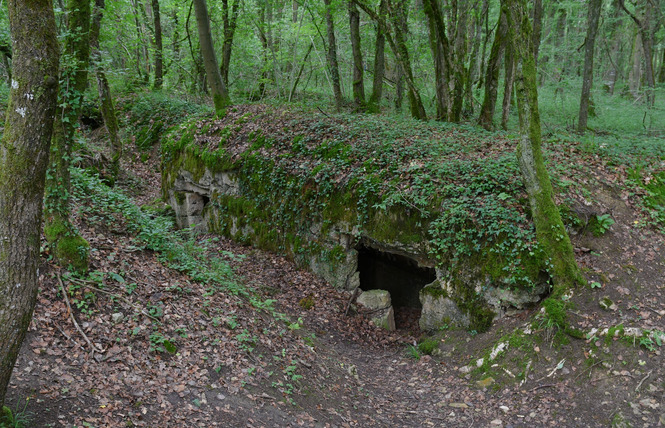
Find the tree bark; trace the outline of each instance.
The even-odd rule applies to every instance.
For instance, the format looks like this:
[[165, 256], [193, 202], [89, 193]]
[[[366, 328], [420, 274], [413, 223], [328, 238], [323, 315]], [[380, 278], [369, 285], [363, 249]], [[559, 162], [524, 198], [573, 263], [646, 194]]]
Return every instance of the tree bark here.
[[445, 26], [437, 0], [424, 0], [423, 5], [425, 14], [428, 21], [430, 46], [434, 60], [436, 105], [437, 108], [436, 119], [442, 121], [450, 120], [452, 107], [451, 104], [449, 83], [450, 81], [450, 51], [448, 39], [446, 33]]
[[95, 5], [92, 16], [90, 41], [91, 49], [91, 57], [95, 70], [100, 105], [103, 121], [109, 135], [111, 154], [111, 182], [114, 182], [119, 172], [119, 162], [122, 155], [122, 143], [119, 137], [119, 128], [109, 84], [101, 62], [101, 55], [99, 43], [99, 37], [102, 19], [105, 6], [105, 0], [95, 0]]
[[229, 14], [229, 9], [228, 0], [222, 0], [222, 7], [223, 29], [224, 38], [222, 48], [222, 56], [220, 70], [224, 83], [228, 88], [228, 78], [234, 37], [237, 24], [237, 19], [239, 12], [239, 6], [240, 0], [235, 0], [231, 6], [230, 15]]
[[490, 57], [487, 66], [485, 82], [485, 94], [478, 121], [479, 125], [488, 130], [493, 130], [493, 119], [497, 96], [501, 61], [506, 45], [507, 32], [508, 32], [506, 16], [502, 9], [499, 18], [499, 23], [497, 27], [494, 41], [490, 53]]
[[559, 211], [553, 199], [553, 191], [541, 150], [541, 128], [539, 115], [536, 73], [531, 34], [531, 25], [528, 18], [526, 0], [502, 0], [502, 9], [506, 15], [510, 40], [513, 45], [517, 61], [516, 76], [516, 94], [520, 123], [520, 138], [517, 149], [517, 155], [523, 179], [528, 195], [538, 240], [549, 260], [550, 270], [554, 283], [552, 296], [559, 299], [568, 288], [586, 282], [583, 277], [575, 260], [573, 248], [561, 219]]
[[350, 36], [352, 48], [353, 68], [352, 79], [353, 97], [356, 111], [362, 111], [365, 106], [364, 79], [360, 34], [360, 14], [353, 0], [349, 0], [347, 4], [349, 14], [350, 32]]
[[598, 28], [602, 4], [602, 0], [590, 0], [588, 6], [587, 31], [585, 46], [585, 59], [583, 75], [583, 82], [581, 94], [577, 132], [583, 134], [586, 132], [588, 119], [589, 109], [590, 94], [593, 82], [593, 72], [594, 52], [596, 35]]
[[50, 140], [57, 97], [59, 51], [52, 0], [9, 0], [8, 4], [9, 18], [13, 50], [13, 77], [3, 136], [0, 146], [0, 344], [0, 410], [4, 404], [7, 388], [14, 365], [31, 319], [37, 297], [40, 253], [40, 238], [45, 178]]
[[74, 135], [87, 83], [90, 54], [90, 25], [91, 13], [89, 0], [69, 0], [67, 7], [68, 13], [68, 31], [64, 45], [64, 57], [68, 59], [63, 65], [61, 72], [61, 85], [53, 132], [46, 185], [45, 208], [45, 234], [56, 260], [63, 266], [71, 266], [75, 271], [83, 272], [87, 270], [89, 244], [80, 235], [71, 221], [70, 192], [71, 194], [70, 171]]
[[[385, 74], [385, 31], [384, 20], [381, 19], [376, 22], [377, 27], [375, 47], [374, 68], [373, 89], [368, 104], [368, 111], [375, 113], [380, 113], [380, 106], [383, 93], [383, 81]], [[379, 15], [385, 17], [387, 13], [387, 4], [386, 0], [380, 0], [379, 11]]]
[[331, 75], [335, 104], [337, 111], [341, 110], [343, 102], [339, 72], [339, 67], [337, 57], [337, 51], [334, 24], [331, 8], [331, 0], [324, 0], [325, 10], [325, 17], [327, 26], [328, 48], [326, 57]]
[[639, 32], [644, 56], [645, 76], [648, 86], [646, 93], [647, 105], [653, 108], [655, 101], [655, 77], [653, 67], [653, 59], [654, 29], [652, 29], [651, 20], [655, 13], [650, 0], [646, 0], [640, 5], [643, 10], [643, 16], [639, 17], [626, 8], [624, 0], [620, 0], [620, 5], [636, 24]]
[[162, 32], [160, 12], [159, 0], [152, 0], [152, 6], [154, 25], [155, 58], [155, 69], [154, 88], [158, 90], [162, 88], [163, 82], [163, 47]]
[[507, 43], [505, 54], [504, 63], [505, 68], [504, 91], [502, 106], [502, 112], [501, 127], [503, 130], [507, 130], [511, 103], [515, 77], [515, 56], [513, 47], [511, 43]]
[[231, 101], [225, 84], [220, 73], [213, 45], [206, 2], [205, 0], [193, 0], [198, 27], [200, 48], [204, 63], [207, 79], [211, 89], [214, 104], [217, 116], [222, 117], [225, 115], [227, 107], [231, 105]]
[[542, 0], [533, 0], [533, 28], [532, 35], [533, 41], [532, 43], [534, 59], [534, 64], [537, 70], [538, 67], [539, 51], [541, 41], [542, 31], [542, 27], [543, 5]]

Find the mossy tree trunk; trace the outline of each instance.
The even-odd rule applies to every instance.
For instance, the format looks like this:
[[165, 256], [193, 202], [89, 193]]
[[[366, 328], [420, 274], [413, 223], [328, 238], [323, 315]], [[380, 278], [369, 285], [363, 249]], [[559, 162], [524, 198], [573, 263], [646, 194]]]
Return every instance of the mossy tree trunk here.
[[67, 5], [68, 17], [68, 33], [65, 39], [61, 73], [61, 82], [51, 145], [49, 170], [47, 174], [45, 206], [46, 211], [45, 224], [45, 234], [56, 259], [64, 266], [71, 265], [76, 271], [86, 271], [88, 264], [88, 243], [80, 235], [71, 222], [70, 194], [71, 190], [70, 177], [70, 168], [75, 131], [87, 82], [90, 51], [90, 24], [91, 12], [89, 0], [69, 0]]
[[535, 63], [532, 46], [531, 27], [527, 10], [526, 0], [502, 0], [502, 12], [506, 15], [509, 31], [510, 41], [513, 45], [517, 63], [516, 72], [516, 97], [518, 108], [521, 135], [517, 150], [517, 155], [523, 180], [528, 194], [538, 240], [550, 260], [550, 270], [554, 283], [554, 296], [558, 297], [568, 288], [585, 282], [574, 257], [573, 247], [561, 219], [559, 211], [553, 199], [553, 191], [548, 172], [544, 163], [541, 147], [541, 132], [539, 112]]
[[388, 32], [387, 38], [392, 50], [400, 64], [404, 79], [408, 89], [408, 95], [412, 117], [418, 120], [427, 120], [427, 115], [419, 92], [415, 84], [412, 68], [407, 45], [406, 40], [408, 28], [407, 25], [407, 17], [406, 0], [388, 0], [388, 11], [393, 25], [394, 41]]
[[111, 180], [114, 182], [119, 172], [119, 163], [123, 150], [122, 143], [119, 137], [119, 128], [110, 88], [101, 60], [101, 56], [99, 44], [99, 38], [101, 23], [105, 6], [105, 0], [95, 0], [95, 5], [92, 18], [90, 42], [92, 51], [91, 55], [95, 70], [100, 105], [103, 121], [109, 135], [111, 154]]
[[501, 60], [506, 47], [506, 41], [508, 29], [505, 13], [502, 11], [499, 17], [499, 22], [497, 26], [494, 41], [491, 48], [489, 60], [487, 65], [485, 83], [485, 93], [478, 121], [479, 125], [488, 130], [493, 130], [493, 118], [495, 110], [498, 89]]
[[[374, 67], [373, 89], [368, 104], [368, 111], [374, 113], [379, 113], [381, 108], [380, 107], [383, 91], [383, 82], [385, 74], [385, 28], [383, 19], [381, 19], [375, 24], [377, 25], [375, 46]], [[379, 15], [384, 17], [387, 13], [387, 4], [386, 0], [380, 0], [379, 11]]]
[[217, 117], [225, 116], [226, 108], [231, 105], [231, 100], [226, 87], [224, 83], [218, 66], [211, 35], [209, 17], [205, 0], [193, 0], [196, 15], [200, 46], [209, 85], [210, 85]]
[[336, 109], [340, 112], [343, 102], [343, 98], [341, 90], [341, 85], [339, 73], [339, 68], [337, 56], [337, 50], [334, 23], [332, 12], [331, 0], [324, 0], [326, 25], [328, 44], [326, 56], [329, 70], [330, 70], [334, 97]]
[[504, 93], [502, 105], [502, 112], [501, 127], [503, 130], [507, 130], [511, 103], [514, 84], [515, 70], [515, 59], [512, 44], [508, 43], [506, 47], [504, 62], [505, 71], [504, 88]]
[[4, 403], [5, 396], [11, 373], [31, 319], [36, 300], [38, 287], [41, 221], [46, 167], [57, 96], [59, 51], [52, 0], [9, 0], [8, 5], [9, 17], [13, 48], [13, 76], [3, 138], [0, 147], [0, 409]]
[[583, 76], [583, 84], [581, 94], [577, 132], [583, 134], [586, 132], [589, 113], [590, 96], [593, 80], [593, 71], [594, 55], [596, 34], [598, 29], [602, 3], [602, 0], [590, 0], [588, 5], [587, 24], [587, 32], [585, 46], [585, 58]]
[[423, 5], [424, 11], [428, 21], [430, 48], [434, 57], [437, 113], [436, 119], [443, 121], [449, 120], [452, 108], [451, 103], [449, 86], [450, 78], [450, 61], [449, 42], [446, 33], [445, 26], [438, 2], [437, 0], [424, 0]]
[[233, 42], [234, 37], [237, 24], [237, 20], [239, 12], [239, 8], [240, 0], [234, 1], [230, 9], [230, 15], [228, 0], [222, 0], [222, 9], [223, 31], [224, 36], [222, 48], [222, 55], [220, 67], [220, 72], [225, 85], [228, 87], [228, 77], [230, 66]]

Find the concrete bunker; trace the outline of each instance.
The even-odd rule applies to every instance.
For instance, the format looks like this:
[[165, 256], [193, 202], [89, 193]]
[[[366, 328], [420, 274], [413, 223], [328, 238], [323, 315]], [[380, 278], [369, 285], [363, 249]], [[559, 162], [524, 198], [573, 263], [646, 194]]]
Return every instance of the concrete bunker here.
[[380, 250], [361, 243], [356, 249], [358, 253], [358, 267], [360, 287], [363, 291], [376, 290], [384, 290], [389, 292], [393, 309], [395, 313], [395, 325], [396, 329], [405, 328], [410, 329], [417, 325], [422, 307], [419, 295], [422, 288], [436, 280], [436, 273], [434, 268], [420, 265], [416, 260], [404, 255]]

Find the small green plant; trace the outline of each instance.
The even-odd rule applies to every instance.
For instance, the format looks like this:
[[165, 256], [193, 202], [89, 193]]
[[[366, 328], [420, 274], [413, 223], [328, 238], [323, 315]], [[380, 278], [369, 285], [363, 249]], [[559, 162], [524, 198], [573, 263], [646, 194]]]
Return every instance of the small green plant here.
[[596, 281], [593, 281], [589, 284], [592, 289], [597, 288], [602, 288], [602, 284], [601, 283]]
[[421, 356], [420, 352], [417, 346], [412, 345], [408, 345], [407, 350], [407, 355], [415, 360], [420, 360]]
[[417, 348], [420, 353], [426, 355], [431, 355], [438, 349], [439, 341], [435, 338], [426, 338], [417, 345]]
[[29, 398], [26, 398], [23, 408], [19, 410], [20, 403], [17, 407], [16, 411], [12, 411], [12, 409], [7, 406], [3, 406], [0, 410], [0, 428], [28, 428], [30, 426], [31, 413], [26, 411], [29, 402]]
[[605, 234], [615, 222], [612, 218], [610, 214], [605, 214], [601, 215], [597, 215], [593, 217], [589, 224], [592, 234], [597, 237]]
[[169, 340], [159, 332], [153, 332], [149, 338], [151, 345], [148, 352], [167, 352], [171, 354], [175, 354], [177, 350], [176, 346]]

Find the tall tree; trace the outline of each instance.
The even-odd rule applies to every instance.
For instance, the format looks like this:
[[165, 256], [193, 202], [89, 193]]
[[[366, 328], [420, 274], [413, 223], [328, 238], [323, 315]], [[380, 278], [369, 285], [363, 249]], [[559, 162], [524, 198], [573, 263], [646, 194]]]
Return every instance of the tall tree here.
[[598, 28], [602, 4], [602, 0], [590, 0], [588, 5], [587, 24], [587, 32], [585, 44], [585, 58], [583, 76], [583, 83], [582, 87], [579, 113], [577, 131], [583, 134], [586, 132], [589, 112], [590, 96], [593, 80], [593, 74], [594, 52], [596, 35]]
[[657, 26], [652, 22], [654, 18], [659, 19], [654, 3], [659, 3], [654, 0], [644, 0], [638, 3], [636, 12], [631, 12], [626, 6], [624, 0], [620, 0], [620, 4], [623, 9], [637, 25], [643, 50], [645, 70], [645, 77], [648, 88], [646, 92], [646, 99], [649, 106], [653, 107], [655, 100], [655, 78], [653, 64], [653, 51], [655, 32]]
[[388, 0], [388, 13], [391, 19], [394, 35], [394, 39], [388, 35], [388, 41], [398, 61], [399, 61], [405, 82], [408, 88], [408, 95], [412, 117], [419, 120], [427, 120], [427, 116], [420, 94], [415, 83], [408, 49], [406, 41], [407, 33], [407, 17], [406, 6], [407, 0]]
[[81, 236], [71, 221], [70, 192], [71, 188], [70, 177], [70, 169], [75, 130], [80, 114], [84, 92], [87, 85], [90, 50], [90, 24], [91, 12], [89, 0], [69, 0], [67, 5], [68, 17], [68, 31], [65, 38], [61, 74], [61, 84], [49, 160], [49, 172], [47, 176], [45, 206], [45, 235], [57, 260], [64, 266], [71, 265], [75, 270], [86, 271], [88, 266], [88, 243]]
[[494, 41], [491, 49], [486, 71], [485, 86], [485, 94], [479, 117], [478, 123], [486, 129], [490, 131], [493, 127], [493, 118], [496, 104], [501, 60], [506, 47], [507, 34], [508, 32], [506, 16], [502, 8], [500, 13], [499, 20], [496, 30]]
[[102, 62], [99, 42], [101, 23], [105, 7], [105, 0], [95, 0], [95, 5], [93, 11], [90, 35], [91, 53], [91, 57], [94, 67], [97, 84], [100, 107], [104, 124], [109, 136], [111, 153], [111, 181], [115, 181], [119, 172], [119, 164], [122, 153], [122, 143], [119, 136], [119, 128], [110, 88]]
[[154, 25], [154, 35], [155, 55], [154, 88], [158, 90], [162, 88], [164, 71], [163, 70], [163, 52], [162, 29], [161, 21], [159, 0], [152, 0], [152, 9]]
[[527, 191], [538, 240], [551, 262], [551, 273], [554, 283], [553, 297], [559, 297], [568, 288], [585, 282], [574, 257], [573, 247], [561, 219], [559, 211], [554, 201], [552, 185], [543, 158], [541, 144], [542, 138], [539, 112], [535, 61], [533, 53], [531, 26], [527, 9], [526, 0], [502, 0], [502, 9], [506, 16], [510, 38], [517, 61], [516, 74], [516, 97], [518, 108], [520, 127], [520, 138], [517, 149], [517, 155], [523, 180]]
[[206, 2], [205, 0], [193, 0], [198, 27], [200, 47], [206, 71], [207, 78], [211, 88], [216, 114], [221, 117], [225, 115], [226, 109], [232, 103], [218, 67], [212, 40], [210, 25]]
[[353, 97], [356, 110], [363, 110], [365, 106], [364, 79], [360, 32], [360, 15], [356, 4], [351, 0], [347, 4], [348, 8], [350, 28], [350, 36], [352, 48], [353, 68], [352, 79]]
[[451, 76], [450, 51], [450, 44], [446, 32], [445, 23], [439, 5], [438, 0], [423, 0], [424, 11], [428, 21], [430, 46], [433, 55], [435, 74], [435, 87], [437, 114], [436, 115], [437, 120], [449, 120], [451, 115], [451, 105], [449, 84]]
[[[375, 113], [380, 112], [380, 105], [383, 92], [383, 82], [385, 74], [385, 33], [384, 18], [378, 20], [376, 23], [376, 38], [375, 45], [374, 68], [373, 86], [372, 93], [368, 102], [368, 111]], [[380, 0], [379, 11], [378, 10], [379, 16], [385, 17], [387, 13], [387, 0]]]
[[240, 0], [234, 0], [229, 10], [229, 0], [222, 0], [222, 11], [223, 33], [222, 55], [220, 67], [220, 71], [225, 85], [228, 87], [228, 77], [230, 66], [233, 43], [239, 11]]
[[57, 95], [59, 51], [52, 0], [9, 0], [8, 6], [13, 52], [13, 77], [3, 137], [0, 143], [0, 344], [0, 409], [2, 408], [11, 374], [31, 319], [37, 297], [40, 238], [45, 175]]
[[331, 76], [335, 105], [338, 111], [342, 108], [343, 100], [342, 96], [337, 55], [337, 50], [335, 33], [334, 22], [332, 14], [332, 9], [331, 0], [324, 0], [326, 25], [328, 42], [328, 48], [326, 57]]

